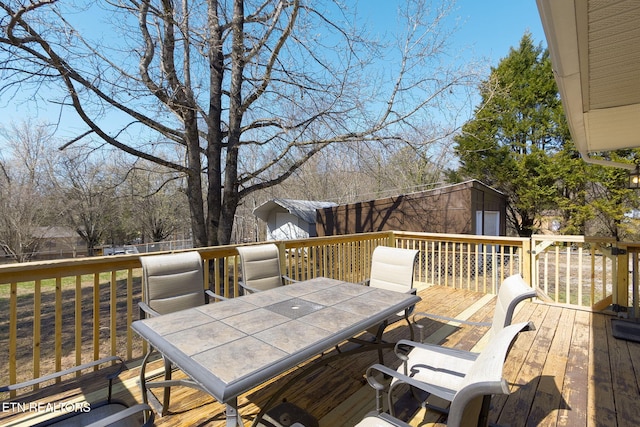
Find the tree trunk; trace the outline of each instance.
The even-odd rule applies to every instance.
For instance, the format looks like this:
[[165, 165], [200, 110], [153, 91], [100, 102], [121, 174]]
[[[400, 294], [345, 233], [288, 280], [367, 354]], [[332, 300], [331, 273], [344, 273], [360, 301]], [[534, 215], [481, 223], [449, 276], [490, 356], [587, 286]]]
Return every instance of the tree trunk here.
[[217, 236], [220, 244], [228, 244], [231, 239], [234, 218], [239, 201], [238, 184], [238, 160], [243, 112], [242, 107], [242, 86], [244, 66], [244, 36], [243, 32], [244, 16], [244, 7], [243, 0], [235, 0], [233, 21], [232, 25], [233, 37], [232, 41], [230, 102], [229, 111], [229, 131], [225, 167], [225, 173], [223, 195], [223, 202]]
[[212, 246], [218, 245], [221, 241], [218, 236], [218, 231], [222, 210], [222, 178], [223, 174], [221, 162], [224, 136], [222, 129], [222, 110], [224, 66], [224, 58], [222, 42], [222, 31], [218, 16], [218, 4], [217, 0], [211, 0], [208, 9], [209, 16], [208, 21], [211, 31], [208, 54], [210, 87], [209, 92], [209, 110], [207, 116], [208, 131], [207, 136], [207, 176], [208, 180], [207, 203], [207, 224], [208, 244]]
[[207, 246], [208, 242], [207, 235], [207, 230], [204, 213], [204, 204], [202, 183], [200, 151], [197, 124], [196, 125], [197, 118], [195, 112], [191, 112], [186, 114], [190, 116], [185, 122], [185, 135], [187, 151], [187, 163], [189, 171], [187, 178], [187, 194], [191, 215], [191, 222], [194, 246], [199, 247]]

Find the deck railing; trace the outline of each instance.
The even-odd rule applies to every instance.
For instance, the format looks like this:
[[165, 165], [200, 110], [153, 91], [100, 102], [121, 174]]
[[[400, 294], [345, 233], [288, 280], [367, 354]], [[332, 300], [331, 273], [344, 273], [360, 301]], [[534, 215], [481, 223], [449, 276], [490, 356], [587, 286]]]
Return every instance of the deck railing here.
[[[519, 238], [400, 232], [381, 232], [275, 242], [280, 248], [286, 274], [298, 280], [322, 276], [355, 282], [368, 278], [372, 251], [378, 244], [418, 249], [420, 253], [415, 278], [416, 286], [441, 285], [495, 294], [503, 278], [520, 272], [526, 280], [541, 289], [550, 299], [559, 303], [598, 308], [628, 298], [625, 293], [629, 276], [628, 263], [616, 263], [615, 242], [566, 236]], [[139, 254], [15, 264], [0, 266], [0, 367], [0, 384], [14, 383], [41, 376], [108, 355], [118, 355], [128, 360], [139, 358], [145, 350], [145, 344], [128, 326], [140, 316], [136, 305], [141, 297]], [[215, 292], [230, 297], [238, 296], [239, 261], [235, 246], [198, 248], [205, 262], [205, 280]]]

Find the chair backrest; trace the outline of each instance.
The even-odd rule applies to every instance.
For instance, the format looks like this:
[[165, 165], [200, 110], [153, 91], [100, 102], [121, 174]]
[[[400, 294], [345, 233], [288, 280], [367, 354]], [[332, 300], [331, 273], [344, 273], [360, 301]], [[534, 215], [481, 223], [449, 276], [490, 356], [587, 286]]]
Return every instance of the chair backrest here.
[[490, 334], [493, 335], [505, 327], [511, 324], [515, 308], [521, 302], [526, 299], [532, 298], [536, 296], [536, 291], [526, 283], [520, 274], [516, 274], [506, 278], [502, 283], [498, 292], [494, 314]]
[[242, 273], [242, 281], [249, 287], [258, 290], [265, 290], [284, 285], [280, 265], [279, 252], [278, 247], [274, 244], [263, 244], [259, 245], [253, 245], [236, 247], [240, 256]]
[[373, 287], [401, 292], [406, 292], [413, 288], [414, 266], [418, 251], [407, 249], [382, 246], [378, 246], [373, 251], [369, 286]]
[[510, 349], [518, 334], [525, 329], [534, 329], [533, 324], [526, 322], [506, 326], [496, 333], [485, 348], [479, 355], [465, 376], [460, 387], [452, 400], [447, 421], [447, 426], [452, 427], [477, 425], [482, 409], [483, 397], [498, 394], [509, 394], [510, 390], [507, 382], [503, 377], [503, 366]]
[[159, 314], [164, 314], [205, 304], [203, 265], [199, 252], [194, 251], [181, 253], [146, 256], [140, 257], [143, 270], [143, 301]]

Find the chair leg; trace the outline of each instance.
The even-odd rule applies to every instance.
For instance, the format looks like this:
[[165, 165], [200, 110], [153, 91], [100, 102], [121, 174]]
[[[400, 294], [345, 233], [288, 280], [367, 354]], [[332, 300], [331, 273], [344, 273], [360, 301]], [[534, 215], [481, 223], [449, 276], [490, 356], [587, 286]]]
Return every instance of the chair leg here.
[[386, 320], [381, 324], [379, 326], [376, 334], [375, 341], [377, 348], [379, 363], [384, 366], [383, 348], [383, 344], [384, 344], [383, 338], [382, 338], [385, 330], [388, 325], [387, 321]]
[[[142, 394], [143, 404], [149, 404], [148, 397], [148, 391], [146, 385], [146, 379], [145, 375], [147, 363], [150, 356], [153, 351], [153, 347], [149, 345], [149, 349], [144, 357], [140, 369], [140, 373], [139, 380]], [[147, 411], [143, 411], [143, 421], [146, 423], [148, 419]]]
[[[415, 341], [414, 336], [415, 335], [414, 332], [413, 326], [408, 316], [408, 312], [406, 310], [405, 312], [405, 319], [409, 327], [410, 333], [410, 339], [411, 341]], [[422, 341], [422, 336], [421, 339]]]
[[[172, 389], [168, 386], [164, 387], [163, 400], [162, 412], [162, 416], [166, 415], [169, 407], [170, 397], [170, 389]], [[172, 367], [171, 363], [168, 359], [164, 358], [165, 380], [171, 380], [172, 376]]]
[[[389, 414], [394, 417], [395, 417], [395, 408], [393, 400], [393, 393], [395, 389], [396, 388], [392, 385], [394, 384], [389, 384], [387, 399], [388, 399], [388, 406]], [[395, 385], [403, 384], [400, 382]]]
[[488, 420], [489, 411], [490, 409], [491, 395], [485, 395], [483, 398], [481, 409], [479, 416], [478, 423], [478, 427], [486, 427], [489, 425]]

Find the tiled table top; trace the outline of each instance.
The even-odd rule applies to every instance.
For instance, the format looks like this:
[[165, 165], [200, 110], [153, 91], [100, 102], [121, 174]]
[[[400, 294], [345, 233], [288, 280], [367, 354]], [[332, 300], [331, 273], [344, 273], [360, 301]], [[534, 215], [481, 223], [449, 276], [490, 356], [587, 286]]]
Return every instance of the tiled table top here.
[[381, 322], [393, 314], [416, 303], [420, 297], [324, 278], [317, 278], [278, 288], [157, 317], [133, 322], [132, 328], [219, 401], [225, 402], [317, 354]]

